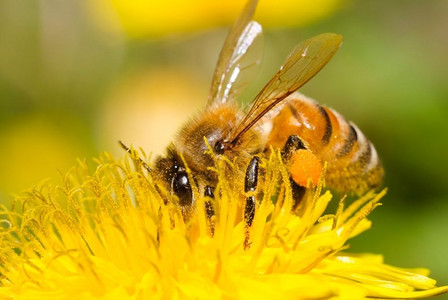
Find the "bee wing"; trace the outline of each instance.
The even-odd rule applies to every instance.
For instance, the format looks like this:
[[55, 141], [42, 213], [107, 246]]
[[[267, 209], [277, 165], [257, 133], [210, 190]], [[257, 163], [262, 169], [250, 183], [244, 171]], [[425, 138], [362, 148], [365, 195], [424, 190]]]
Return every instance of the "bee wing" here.
[[304, 41], [297, 46], [288, 57], [280, 69], [255, 98], [246, 116], [235, 129], [230, 140], [233, 145], [238, 139], [262, 117], [276, 105], [307, 82], [324, 67], [342, 44], [342, 36], [331, 33], [324, 33]]
[[252, 0], [247, 3], [243, 11], [234, 24], [227, 37], [220, 54], [214, 74], [208, 101], [207, 106], [217, 102], [224, 103], [231, 99], [245, 88], [247, 84], [253, 76], [261, 60], [262, 34], [262, 30], [261, 25], [254, 21], [251, 21], [257, 4], [257, 0]]

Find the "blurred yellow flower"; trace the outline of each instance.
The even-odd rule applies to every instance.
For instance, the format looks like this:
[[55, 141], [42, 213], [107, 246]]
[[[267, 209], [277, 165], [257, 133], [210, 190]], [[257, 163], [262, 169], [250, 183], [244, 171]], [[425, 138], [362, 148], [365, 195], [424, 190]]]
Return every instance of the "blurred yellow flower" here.
[[[72, 127], [70, 134], [66, 134], [68, 129], [54, 124], [55, 121], [49, 120], [44, 114], [30, 114], [23, 117], [8, 122], [8, 126], [3, 126], [0, 131], [0, 140], [5, 141], [0, 148], [0, 194], [8, 194], [12, 192], [17, 192], [28, 188], [49, 177], [53, 177], [59, 174], [57, 170], [63, 170], [69, 168], [75, 161], [74, 157], [80, 156], [88, 152], [88, 146], [81, 142], [80, 136], [85, 133], [85, 126], [80, 120], [69, 115], [64, 115], [64, 121]], [[0, 197], [0, 204], [10, 199]]]
[[263, 161], [266, 179], [261, 186], [264, 193], [263, 200], [258, 204], [252, 226], [247, 228], [241, 214], [241, 184], [223, 176], [221, 160], [216, 167], [220, 178], [214, 205], [216, 214], [210, 219], [206, 216], [204, 198], [199, 197], [188, 220], [174, 200], [165, 204], [150, 175], [143, 171], [137, 159], [118, 162], [106, 154], [101, 157], [93, 173], [82, 162], [63, 178], [63, 183], [54, 186], [47, 184], [17, 199], [12, 210], [3, 210], [0, 240], [0, 296], [4, 298], [25, 299], [178, 299], [182, 298], [209, 299], [227, 298], [236, 299], [321, 299], [325, 298], [356, 299], [369, 297], [390, 298], [413, 298], [431, 296], [448, 291], [448, 287], [435, 287], [435, 281], [427, 277], [428, 271], [421, 269], [405, 270], [383, 264], [381, 256], [368, 254], [354, 255], [345, 253], [347, 240], [369, 228], [372, 224], [365, 218], [377, 205], [384, 192], [378, 194], [370, 192], [346, 208], [341, 201], [335, 214], [325, 216], [324, 212], [332, 196], [329, 192], [323, 194], [318, 190], [305, 199], [298, 214], [291, 211], [292, 200], [287, 171], [281, 162], [279, 153], [274, 153], [269, 160]]
[[97, 138], [103, 145], [103, 149], [116, 149], [116, 154], [122, 154], [122, 149], [118, 147], [116, 141], [123, 139], [127, 144], [138, 145], [144, 149], [151, 149], [153, 155], [162, 153], [180, 127], [188, 116], [194, 115], [203, 105], [203, 99], [207, 98], [208, 86], [194, 76], [196, 75], [179, 68], [160, 67], [126, 75], [114, 86], [106, 100], [98, 121], [100, 133]]
[[[244, 2], [235, 0], [225, 1], [207, 1], [203, 0], [183, 1], [151, 1], [135, 0], [131, 1], [121, 0], [88, 0], [88, 5], [95, 19], [110, 29], [122, 30], [130, 37], [138, 38], [164, 35], [172, 33], [182, 33], [231, 23], [243, 6]], [[262, 22], [265, 27], [278, 26], [302, 26], [325, 17], [337, 10], [345, 0], [293, 0], [271, 1], [260, 1], [257, 11], [256, 19]]]

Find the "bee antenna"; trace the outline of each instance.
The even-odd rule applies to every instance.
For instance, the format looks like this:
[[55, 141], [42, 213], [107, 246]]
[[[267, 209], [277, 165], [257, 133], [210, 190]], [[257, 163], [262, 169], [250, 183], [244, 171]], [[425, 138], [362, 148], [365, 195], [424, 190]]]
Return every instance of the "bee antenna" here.
[[121, 147], [127, 152], [129, 153], [131, 152], [129, 147], [127, 147], [120, 139], [118, 142]]
[[[119, 144], [127, 153], [132, 154], [133, 154], [133, 151], [120, 140], [118, 142]], [[137, 157], [140, 162], [147, 171], [151, 173], [152, 172], [151, 168], [147, 165], [147, 163], [142, 160], [137, 153]]]

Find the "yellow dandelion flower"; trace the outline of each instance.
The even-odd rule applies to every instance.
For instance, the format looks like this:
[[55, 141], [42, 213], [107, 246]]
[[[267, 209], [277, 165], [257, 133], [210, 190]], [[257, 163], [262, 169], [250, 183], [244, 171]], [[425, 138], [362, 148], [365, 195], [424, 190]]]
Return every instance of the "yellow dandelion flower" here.
[[100, 157], [93, 172], [82, 162], [65, 176], [61, 184], [55, 185], [48, 183], [16, 199], [11, 210], [2, 209], [0, 251], [0, 297], [7, 299], [133, 299], [161, 298], [166, 299], [220, 299], [276, 298], [309, 299], [338, 298], [342, 299], [379, 298], [415, 298], [432, 296], [448, 291], [448, 287], [436, 287], [436, 281], [427, 277], [428, 271], [423, 269], [401, 269], [383, 264], [381, 255], [367, 254], [356, 255], [345, 253], [347, 240], [368, 229], [371, 223], [365, 218], [378, 204], [385, 192], [370, 192], [347, 207], [341, 200], [335, 214], [324, 214], [325, 210], [332, 197], [330, 192], [321, 193], [320, 188], [303, 200], [299, 212], [292, 211], [292, 199], [288, 174], [278, 153], [274, 153], [260, 165], [265, 170], [265, 180], [260, 184], [263, 194], [257, 205], [252, 225], [246, 226], [241, 211], [241, 192], [234, 178], [224, 176], [223, 165], [230, 162], [218, 161], [216, 166], [219, 182], [212, 204], [216, 213], [210, 219], [207, 215], [205, 204], [210, 198], [198, 197], [187, 218], [175, 199], [165, 200], [151, 176], [142, 170], [140, 161], [135, 157], [117, 161], [107, 154]]
[[[234, 20], [239, 10], [243, 5], [241, 1], [234, 0], [228, 1], [206, 1], [202, 0], [186, 1], [137, 1], [115, 0], [111, 1], [101, 0], [88, 0], [87, 3], [95, 21], [108, 30], [122, 31], [128, 36], [134, 38], [142, 38], [154, 36], [160, 36], [172, 33], [184, 33], [229, 23]], [[273, 1], [262, 1], [259, 6], [258, 18], [267, 26], [302, 26], [327, 17], [340, 8], [347, 1], [341, 0], [286, 0], [281, 2]]]

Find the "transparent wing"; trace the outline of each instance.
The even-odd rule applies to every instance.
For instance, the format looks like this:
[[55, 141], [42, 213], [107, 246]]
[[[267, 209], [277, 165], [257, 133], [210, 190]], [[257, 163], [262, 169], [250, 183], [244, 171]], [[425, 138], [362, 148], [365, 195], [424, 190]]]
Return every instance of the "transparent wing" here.
[[208, 101], [207, 106], [217, 102], [224, 103], [231, 99], [243, 90], [253, 77], [261, 60], [262, 49], [262, 28], [257, 22], [251, 21], [258, 1], [251, 0], [247, 3], [243, 11], [238, 18], [231, 29], [222, 48], [214, 74]]
[[231, 144], [235, 144], [239, 138], [263, 116], [268, 112], [276, 105], [307, 82], [324, 67], [342, 44], [342, 36], [331, 33], [325, 33], [304, 41], [298, 45], [288, 57], [281, 68], [255, 98], [252, 103], [251, 107], [244, 119], [239, 124], [232, 133]]

